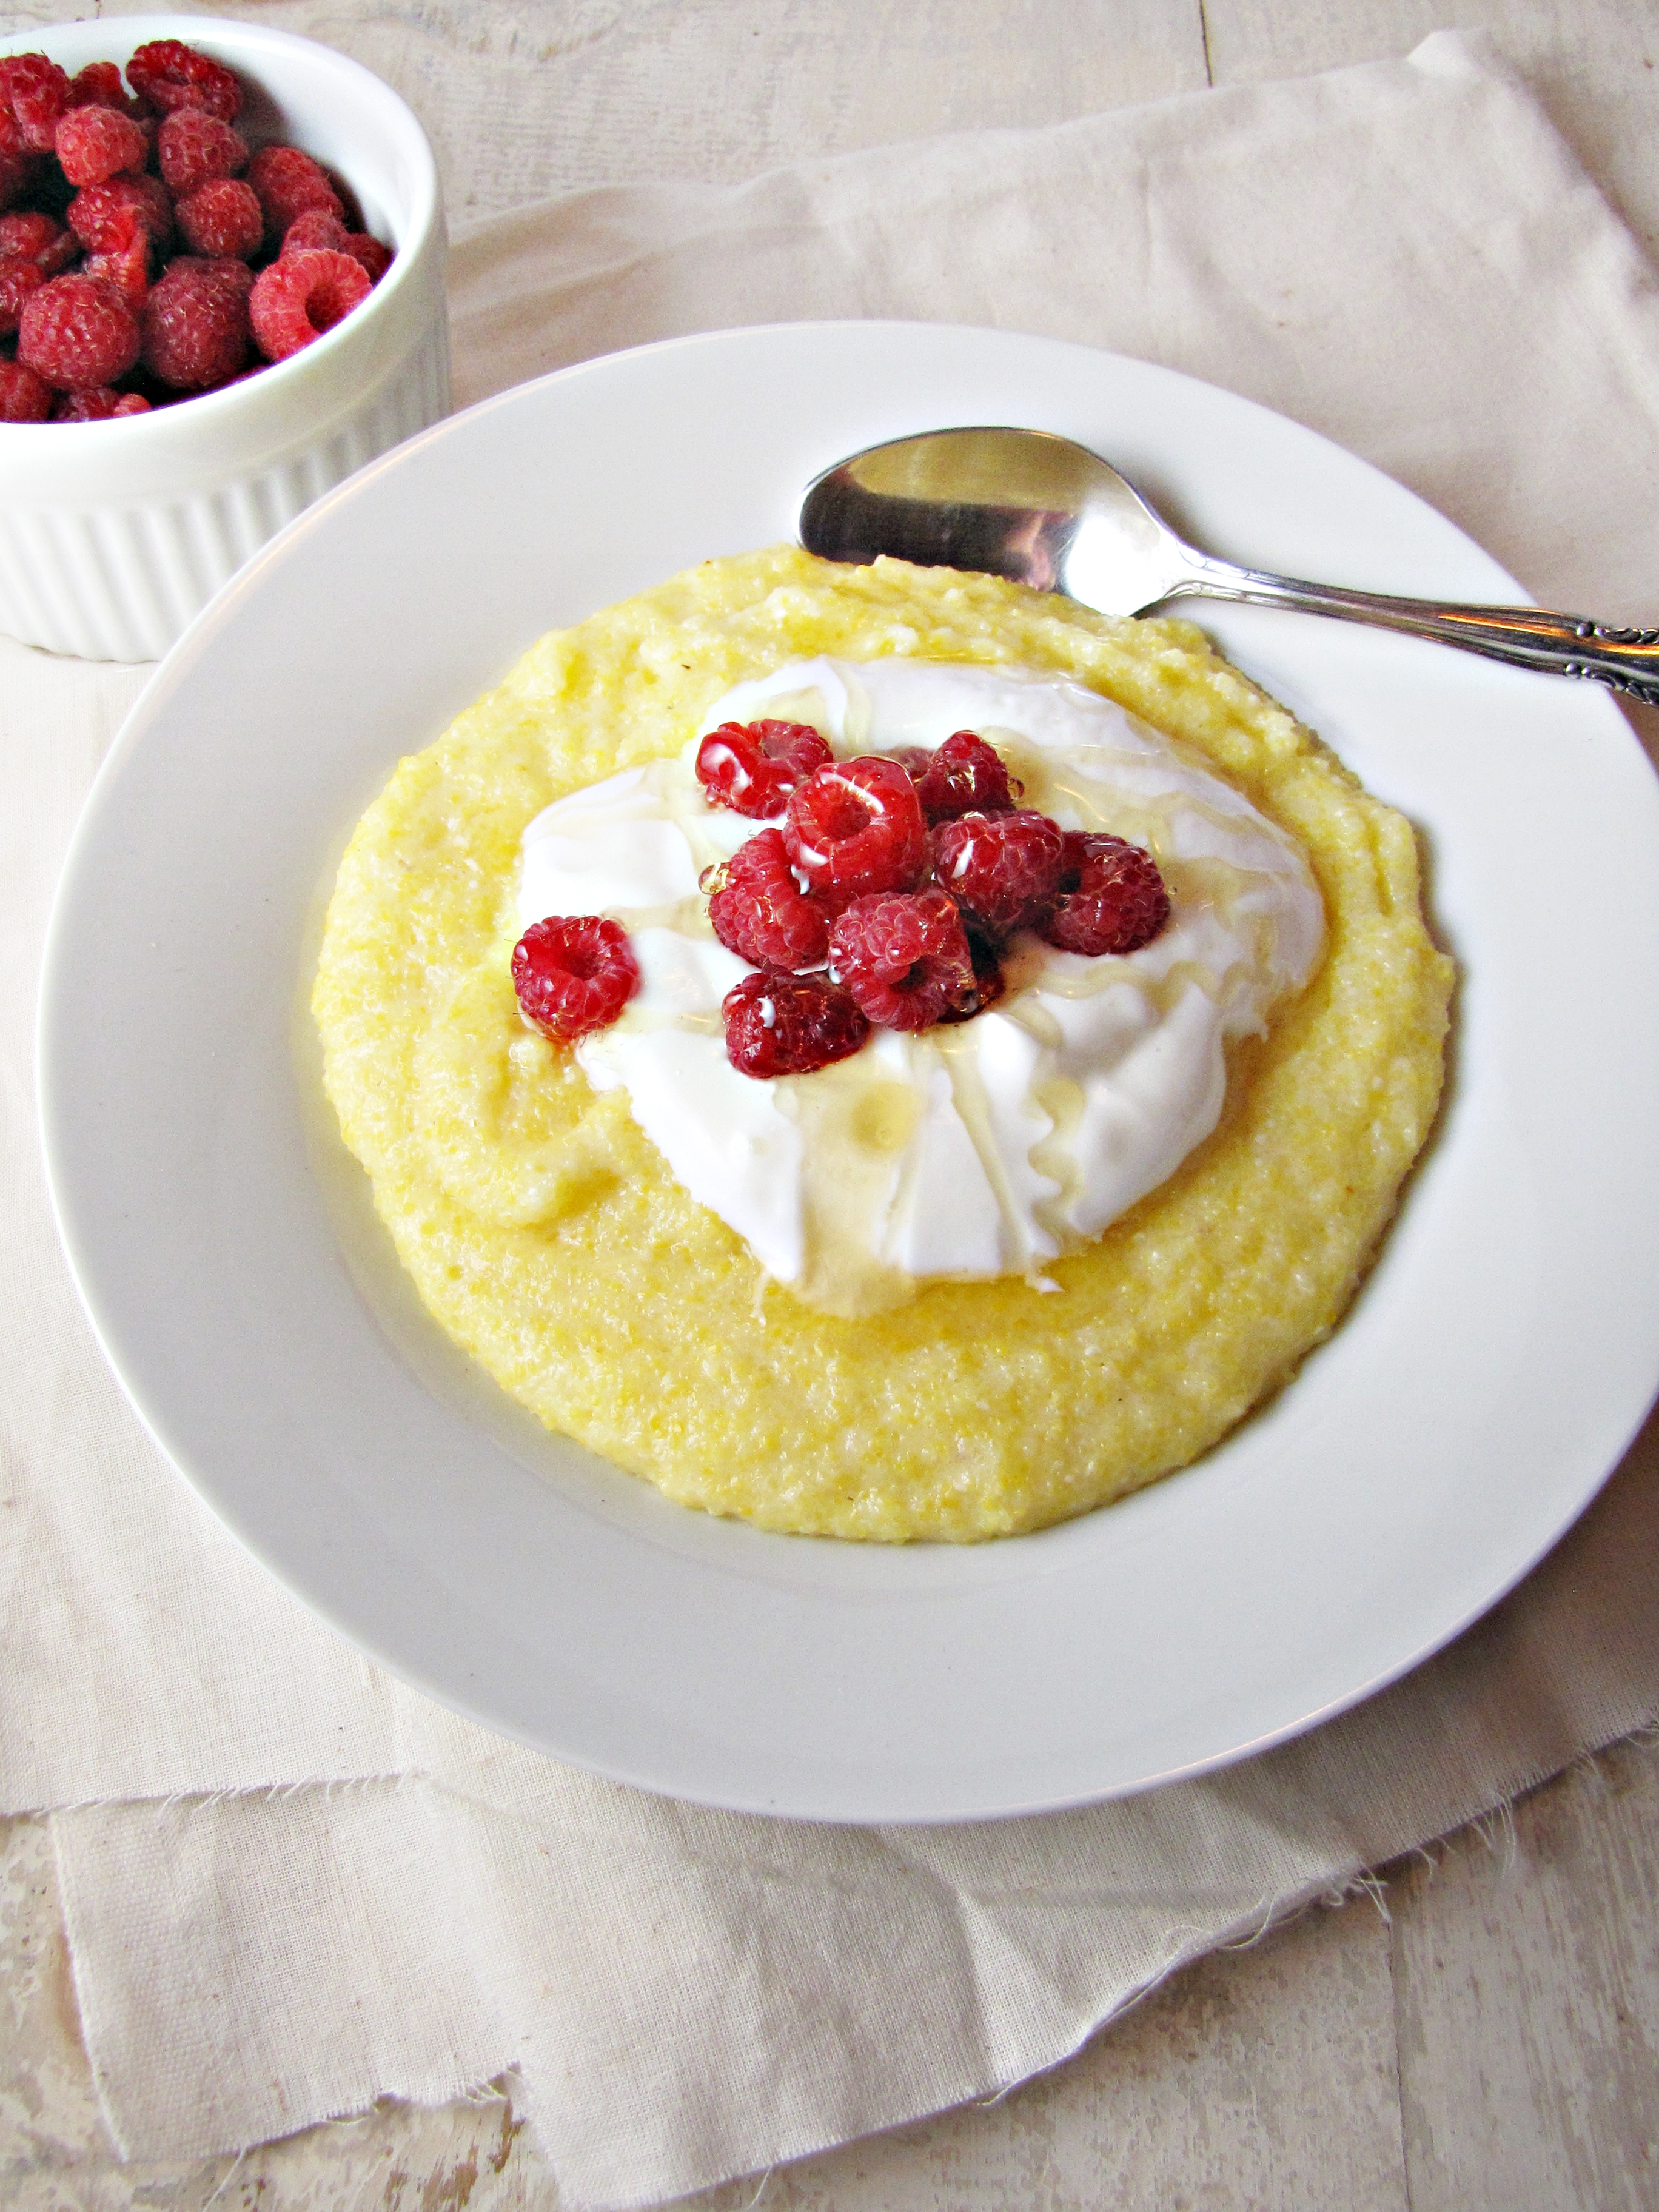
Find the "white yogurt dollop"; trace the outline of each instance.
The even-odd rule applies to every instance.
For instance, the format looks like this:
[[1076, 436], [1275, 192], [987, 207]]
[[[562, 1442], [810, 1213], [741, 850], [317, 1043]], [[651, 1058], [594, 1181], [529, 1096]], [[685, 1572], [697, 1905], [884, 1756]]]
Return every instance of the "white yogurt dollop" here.
[[[642, 984], [617, 1024], [580, 1042], [576, 1058], [597, 1089], [625, 1088], [633, 1114], [685, 1188], [744, 1238], [766, 1271], [815, 1303], [848, 1312], [892, 1302], [919, 1279], [1027, 1273], [1099, 1231], [1170, 1173], [1215, 1126], [1225, 1093], [1225, 1042], [1263, 1029], [1273, 1005], [1307, 982], [1323, 946], [1323, 908], [1301, 849], [1216, 775], [1115, 703], [1068, 679], [893, 658], [864, 665], [824, 659], [793, 664], [720, 698], [682, 757], [618, 775], [550, 805], [524, 832], [520, 924], [556, 915], [606, 914], [629, 929]], [[707, 804], [693, 771], [697, 739], [720, 723], [767, 714], [813, 723], [841, 757], [913, 744], [933, 749], [958, 728], [972, 728], [998, 748], [1024, 788], [1021, 800], [1073, 830], [1109, 830], [1149, 848], [1165, 875], [1172, 915], [1160, 935], [1136, 953], [1085, 959], [1018, 933], [1005, 963], [1008, 992], [992, 1012], [915, 1036], [878, 1030], [854, 1058], [807, 1076], [757, 1080], [726, 1059], [720, 1001], [749, 967], [713, 938], [697, 878], [764, 825]]]

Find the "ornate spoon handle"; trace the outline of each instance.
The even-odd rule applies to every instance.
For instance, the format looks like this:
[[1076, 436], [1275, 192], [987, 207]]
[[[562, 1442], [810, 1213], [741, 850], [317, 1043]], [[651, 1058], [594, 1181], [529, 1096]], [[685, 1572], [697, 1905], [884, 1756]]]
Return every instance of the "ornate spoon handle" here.
[[1308, 612], [1355, 620], [1452, 645], [1501, 660], [1560, 675], [1591, 678], [1649, 704], [1659, 705], [1659, 629], [1619, 628], [1541, 609], [1419, 601], [1319, 585], [1237, 568], [1188, 549], [1190, 569], [1173, 587], [1170, 596], [1194, 593], [1238, 601], [1286, 606]]

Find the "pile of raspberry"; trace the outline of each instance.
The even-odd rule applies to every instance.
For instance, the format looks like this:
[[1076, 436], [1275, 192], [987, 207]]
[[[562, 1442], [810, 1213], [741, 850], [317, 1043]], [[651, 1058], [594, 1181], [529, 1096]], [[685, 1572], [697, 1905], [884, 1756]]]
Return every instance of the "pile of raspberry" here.
[[140, 46], [126, 66], [96, 61], [71, 76], [42, 53], [0, 57], [0, 422], [86, 422], [136, 414], [219, 386], [301, 349], [365, 299], [392, 259], [392, 250], [364, 231], [348, 187], [297, 147], [266, 144], [254, 152], [233, 125], [244, 94], [234, 71], [176, 39]]
[[[768, 823], [704, 880], [715, 936], [754, 968], [722, 1002], [727, 1056], [739, 1072], [758, 1078], [807, 1073], [856, 1053], [874, 1025], [912, 1033], [969, 1018], [1003, 995], [1002, 958], [1013, 932], [1029, 929], [1060, 949], [1090, 957], [1131, 952], [1157, 937], [1169, 918], [1170, 899], [1156, 863], [1146, 850], [1113, 835], [1066, 831], [1045, 815], [1021, 807], [1001, 757], [975, 732], [959, 730], [938, 748], [836, 761], [822, 735], [805, 724], [767, 720], [724, 725], [701, 742], [696, 771], [710, 804]], [[613, 922], [586, 917], [537, 923], [514, 951], [514, 975], [526, 1016], [561, 1042], [616, 1019], [640, 980], [624, 933]]]

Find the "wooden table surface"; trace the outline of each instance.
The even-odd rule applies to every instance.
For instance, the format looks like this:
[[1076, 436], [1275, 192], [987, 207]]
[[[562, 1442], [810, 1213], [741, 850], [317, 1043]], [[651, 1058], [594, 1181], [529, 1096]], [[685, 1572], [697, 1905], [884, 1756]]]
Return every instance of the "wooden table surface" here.
[[[1375, 1890], [1185, 1972], [1064, 2067], [1012, 2094], [705, 2195], [705, 2212], [958, 2212], [1275, 2208], [1275, 2212], [1609, 2212], [1659, 2206], [1659, 1747], [1635, 1743], [1569, 1772], [1498, 1818], [1383, 1871]], [[303, 32], [357, 54], [430, 120], [441, 108], [423, 89], [462, 73], [476, 125], [435, 133], [453, 225], [570, 187], [659, 175], [735, 181], [781, 161], [974, 125], [1040, 124], [1149, 99], [1398, 55], [1445, 23], [1483, 28], [1523, 70], [1557, 125], [1659, 263], [1659, 0], [222, 0], [212, 10]], [[559, 2193], [513, 2110], [510, 2078], [472, 2102], [428, 2113], [394, 2104], [221, 2161], [120, 2166], [102, 2130], [78, 2030], [46, 1822], [0, 1821], [0, 2203], [17, 2212], [383, 2209], [386, 2212], [553, 2212]], [[0, 29], [141, 9], [28, 0], [0, 7]], [[515, 125], [550, 108], [563, 119], [557, 137]]]

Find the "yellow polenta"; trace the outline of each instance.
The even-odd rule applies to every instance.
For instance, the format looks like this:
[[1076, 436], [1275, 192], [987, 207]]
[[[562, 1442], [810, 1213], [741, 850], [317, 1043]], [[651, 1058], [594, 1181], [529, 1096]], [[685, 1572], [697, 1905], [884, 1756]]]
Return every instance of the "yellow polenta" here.
[[[1102, 1504], [1190, 1462], [1282, 1382], [1345, 1311], [1436, 1114], [1452, 970], [1424, 928], [1414, 832], [1184, 623], [1115, 621], [1000, 581], [884, 562], [854, 571], [785, 548], [706, 564], [536, 645], [502, 684], [398, 770], [356, 830], [331, 905], [314, 996], [329, 1093], [403, 1260], [431, 1313], [503, 1386], [541, 1418], [692, 1504], [778, 1529], [878, 1540], [976, 1539], [1032, 1529]], [[737, 1234], [684, 1191], [631, 1117], [623, 1091], [597, 1095], [570, 1059], [521, 1025], [508, 974], [522, 830], [552, 799], [628, 766], [682, 750], [709, 704], [738, 682], [821, 653], [857, 661], [896, 653], [1073, 676], [1200, 750], [1255, 806], [1304, 843], [1326, 903], [1329, 937], [1324, 964], [1265, 1038], [1233, 1051], [1222, 1121], [1175, 1174], [1085, 1249], [1051, 1265], [1057, 1296], [1017, 1279], [927, 1284], [902, 1309], [851, 1320], [816, 1312], [766, 1276]]]

